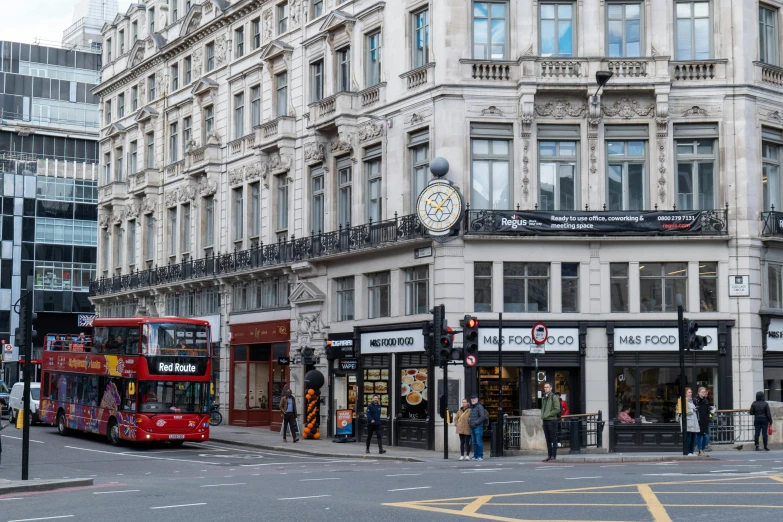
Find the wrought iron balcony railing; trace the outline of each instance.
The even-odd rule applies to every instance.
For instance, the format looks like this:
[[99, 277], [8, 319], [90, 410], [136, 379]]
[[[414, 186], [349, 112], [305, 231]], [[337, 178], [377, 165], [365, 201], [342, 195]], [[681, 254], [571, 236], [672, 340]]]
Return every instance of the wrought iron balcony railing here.
[[772, 211], [761, 213], [761, 220], [763, 223], [762, 237], [780, 236], [783, 237], [783, 212], [777, 211], [774, 210], [774, 206], [772, 206]]
[[663, 210], [635, 211], [592, 210], [588, 209], [563, 211], [538, 210], [537, 206], [532, 210], [487, 210], [466, 210], [466, 235], [542, 235], [605, 236], [639, 235], [686, 236], [698, 235], [723, 236], [728, 234], [728, 208], [707, 210]]
[[108, 295], [150, 287], [254, 270], [260, 268], [277, 266], [372, 248], [426, 237], [416, 214], [399, 217], [395, 214], [394, 219], [352, 227], [342, 227], [336, 231], [317, 234], [271, 244], [261, 244], [250, 249], [192, 259], [112, 277], [104, 277], [90, 282], [90, 296]]

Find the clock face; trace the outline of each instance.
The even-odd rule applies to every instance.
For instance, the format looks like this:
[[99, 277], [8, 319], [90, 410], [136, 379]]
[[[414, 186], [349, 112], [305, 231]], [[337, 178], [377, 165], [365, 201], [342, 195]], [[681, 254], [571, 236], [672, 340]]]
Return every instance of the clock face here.
[[462, 198], [458, 191], [447, 182], [436, 182], [426, 186], [419, 196], [417, 203], [417, 214], [421, 223], [434, 235], [446, 235], [450, 230], [460, 219], [462, 210]]

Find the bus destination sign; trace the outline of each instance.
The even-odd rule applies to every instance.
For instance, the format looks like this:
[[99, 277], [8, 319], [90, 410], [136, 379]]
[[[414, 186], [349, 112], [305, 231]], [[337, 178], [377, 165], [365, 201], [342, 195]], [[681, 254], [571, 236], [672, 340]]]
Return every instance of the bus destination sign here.
[[208, 358], [175, 357], [153, 356], [147, 356], [148, 366], [148, 374], [153, 375], [195, 376], [202, 376], [206, 374]]

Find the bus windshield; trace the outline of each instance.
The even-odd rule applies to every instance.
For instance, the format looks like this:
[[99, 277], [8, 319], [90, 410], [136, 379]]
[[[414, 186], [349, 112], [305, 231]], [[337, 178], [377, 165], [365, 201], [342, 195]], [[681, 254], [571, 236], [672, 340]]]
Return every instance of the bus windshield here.
[[154, 323], [145, 325], [144, 336], [142, 343], [142, 354], [147, 355], [175, 355], [195, 357], [205, 357], [209, 356], [208, 345], [208, 327], [199, 325], [176, 323]]
[[159, 381], [139, 381], [139, 413], [207, 413], [209, 383], [203, 382]]

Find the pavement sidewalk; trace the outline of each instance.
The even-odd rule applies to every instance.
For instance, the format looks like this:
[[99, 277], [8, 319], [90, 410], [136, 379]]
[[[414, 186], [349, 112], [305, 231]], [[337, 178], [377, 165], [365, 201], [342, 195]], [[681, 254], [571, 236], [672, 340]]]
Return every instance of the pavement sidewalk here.
[[[381, 459], [414, 462], [423, 462], [443, 459], [443, 452], [399, 447], [386, 447], [387, 453], [383, 455], [379, 454], [374, 439], [370, 454], [365, 454], [365, 442], [343, 443], [335, 443], [330, 439], [302, 439], [297, 443], [293, 443], [291, 439], [285, 444], [278, 430], [273, 431], [266, 427], [243, 427], [222, 425], [211, 427], [210, 441], [253, 448], [324, 457]], [[688, 461], [701, 460], [722, 460], [733, 459], [736, 453], [727, 451], [712, 452], [710, 457], [687, 457], [677, 453], [646, 452], [642, 453], [596, 453], [570, 454], [566, 448], [557, 458], [557, 463], [606, 463]], [[503, 456], [504, 461], [524, 461], [538, 462], [546, 455]], [[458, 452], [450, 452], [450, 460], [458, 461]], [[485, 444], [485, 455], [489, 455], [489, 447]], [[780, 451], [773, 451], [772, 454], [780, 454]]]
[[91, 486], [95, 483], [92, 478], [84, 478], [82, 479], [56, 479], [40, 480], [42, 479], [24, 481], [20, 480], [14, 480], [0, 479], [0, 496], [12, 494], [48, 491], [77, 487]]

